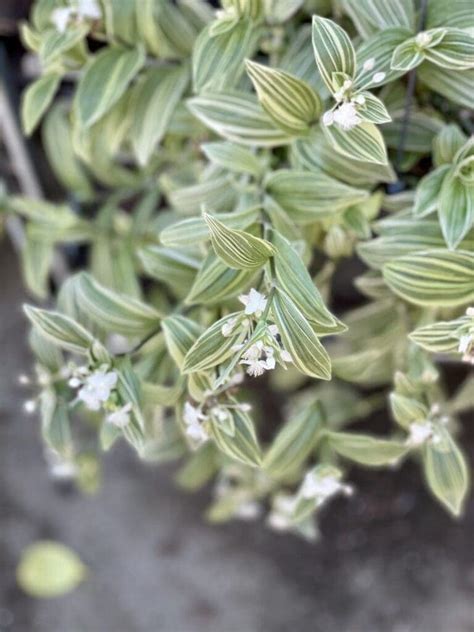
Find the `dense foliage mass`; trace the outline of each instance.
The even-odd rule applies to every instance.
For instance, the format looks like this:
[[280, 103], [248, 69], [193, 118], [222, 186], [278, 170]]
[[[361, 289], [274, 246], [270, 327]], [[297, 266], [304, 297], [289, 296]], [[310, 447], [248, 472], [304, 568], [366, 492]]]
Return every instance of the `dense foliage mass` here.
[[[217, 12], [202, 0], [37, 0], [22, 34], [25, 45], [39, 57], [42, 73], [24, 92], [21, 112], [25, 132], [31, 135], [40, 123], [45, 152], [67, 196], [59, 204], [10, 195], [5, 209], [24, 218], [27, 238], [22, 255], [26, 286], [38, 300], [49, 300], [49, 277], [56, 249], [80, 243], [87, 264], [58, 288], [54, 310], [28, 306], [43, 434], [53, 472], [74, 477], [82, 488], [94, 489], [98, 475], [98, 446], [107, 451], [119, 438], [127, 441], [144, 461], [182, 460], [176, 481], [187, 490], [215, 480], [215, 494], [207, 515], [212, 521], [252, 518], [264, 513], [270, 527], [315, 537], [315, 516], [331, 496], [353, 492], [347, 480], [349, 464], [396, 467], [408, 458], [417, 461], [432, 493], [454, 516], [460, 514], [468, 486], [468, 468], [456, 438], [461, 426], [455, 416], [472, 406], [472, 377], [448, 391], [444, 382], [454, 363], [474, 363], [474, 148], [470, 107], [474, 86], [474, 14], [470, 0], [223, 0]], [[333, 299], [335, 274], [352, 268], [361, 306], [344, 312]], [[365, 434], [351, 425], [388, 403], [395, 423], [387, 436]]]

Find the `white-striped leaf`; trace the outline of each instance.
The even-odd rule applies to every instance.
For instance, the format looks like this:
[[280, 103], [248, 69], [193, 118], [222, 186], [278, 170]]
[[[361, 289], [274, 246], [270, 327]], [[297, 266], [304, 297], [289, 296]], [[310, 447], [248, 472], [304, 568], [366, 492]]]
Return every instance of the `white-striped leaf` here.
[[230, 268], [218, 257], [214, 253], [210, 252], [204, 261], [195, 278], [192, 286], [185, 300], [186, 304], [202, 304], [211, 305], [227, 300], [236, 296], [248, 288], [255, 273], [253, 270], [243, 270]]
[[303, 373], [312, 377], [327, 380], [331, 379], [331, 364], [329, 356], [305, 317], [295, 304], [283, 290], [277, 288], [273, 298], [271, 309], [285, 348], [290, 353], [295, 367]]
[[377, 124], [382, 124], [392, 121], [391, 117], [382, 101], [378, 97], [367, 91], [363, 91], [358, 94], [364, 98], [364, 103], [358, 107], [357, 111], [359, 116], [365, 121]]
[[446, 175], [449, 170], [448, 165], [443, 165], [426, 175], [420, 180], [416, 189], [415, 198], [415, 202], [413, 210], [415, 217], [423, 217], [435, 211], [438, 207], [438, 198]]
[[450, 0], [450, 3], [443, 0], [430, 0], [427, 4], [427, 17], [426, 21], [429, 28], [440, 27], [450, 27], [465, 28], [474, 27], [474, 17], [470, 0]]
[[25, 305], [24, 310], [31, 323], [49, 340], [63, 349], [74, 353], [87, 354], [95, 341], [91, 334], [75, 321], [57, 312], [49, 311]]
[[448, 29], [441, 42], [435, 46], [426, 49], [425, 54], [426, 59], [439, 67], [448, 69], [461, 70], [474, 68], [474, 36], [466, 30], [450, 28]]
[[474, 253], [460, 250], [452, 252], [448, 250], [434, 249], [415, 253], [400, 257], [384, 265], [383, 274], [386, 282], [393, 291], [407, 301], [416, 305], [429, 306], [455, 306], [468, 304], [474, 300]]
[[410, 424], [415, 421], [422, 421], [427, 419], [429, 414], [428, 408], [420, 401], [411, 397], [403, 396], [397, 393], [391, 393], [389, 399], [392, 413], [395, 419], [400, 426], [406, 429], [409, 429]]
[[364, 200], [368, 197], [368, 192], [361, 189], [357, 189], [349, 186], [320, 172], [299, 171], [282, 169], [269, 174], [265, 181], [265, 187], [267, 192], [288, 214], [293, 221], [302, 224], [311, 223], [329, 217], [334, 217], [335, 212], [346, 208]]
[[235, 409], [231, 411], [234, 421], [234, 434], [232, 437], [222, 429], [221, 425], [214, 420], [211, 423], [211, 434], [214, 441], [219, 450], [231, 458], [246, 465], [257, 466], [261, 465], [261, 451], [256, 434], [253, 422], [247, 413]]
[[457, 124], [451, 123], [443, 126], [433, 141], [433, 163], [438, 167], [445, 164], [451, 164], [456, 154], [466, 142], [467, 138], [460, 128]]
[[393, 53], [391, 61], [391, 69], [407, 72], [421, 64], [425, 58], [425, 50], [423, 50], [418, 46], [417, 46], [415, 38], [410, 38], [396, 47]]
[[327, 435], [329, 441], [329, 445], [340, 455], [357, 463], [368, 466], [377, 467], [391, 464], [397, 461], [407, 453], [408, 449], [405, 444], [395, 440], [382, 439], [374, 436], [353, 433], [337, 432], [329, 432]]
[[297, 135], [306, 134], [312, 124], [318, 120], [322, 107], [319, 97], [310, 86], [303, 81], [285, 72], [278, 70], [247, 60], [246, 65], [247, 72], [251, 79], [263, 108], [281, 129], [291, 134]]
[[231, 322], [240, 314], [237, 312], [228, 315], [216, 322], [203, 333], [194, 344], [186, 355], [182, 372], [185, 373], [192, 373], [206, 371], [220, 364], [230, 357], [235, 353], [232, 349], [242, 335], [240, 331], [228, 337], [224, 337], [222, 333], [222, 327], [226, 324]]
[[464, 326], [469, 325], [471, 321], [470, 317], [465, 316], [451, 321], [442, 321], [423, 326], [415, 330], [409, 334], [409, 338], [424, 349], [433, 353], [447, 353], [457, 351], [459, 344], [459, 336], [457, 334], [458, 330]]
[[196, 341], [202, 332], [202, 328], [193, 321], [181, 315], [171, 315], [162, 320], [161, 326], [164, 333], [166, 345], [169, 352], [179, 369], [183, 369], [185, 356]]
[[180, 250], [153, 245], [142, 248], [138, 251], [138, 255], [146, 272], [149, 276], [162, 282], [174, 289], [181, 295], [187, 291], [193, 282], [197, 271], [201, 265], [199, 260]]
[[159, 325], [161, 314], [149, 305], [129, 296], [121, 295], [100, 284], [87, 273], [82, 273], [77, 276], [76, 289], [76, 296], [81, 308], [88, 317], [102, 329], [132, 337], [148, 334]]
[[331, 20], [314, 15], [312, 25], [312, 40], [314, 53], [318, 69], [327, 87], [332, 94], [338, 89], [334, 83], [334, 73], [343, 73], [350, 78], [354, 77], [356, 65], [356, 58], [354, 49], [348, 36], [343, 29]]
[[350, 15], [357, 14], [359, 20], [362, 19], [378, 31], [383, 31], [389, 28], [398, 26], [413, 30], [415, 25], [415, 9], [413, 0], [390, 0], [390, 3], [383, 0], [343, 0], [343, 4], [347, 8]]
[[135, 155], [140, 165], [145, 166], [165, 134], [172, 116], [186, 88], [188, 81], [188, 71], [184, 66], [173, 69], [161, 68], [153, 68], [148, 70], [143, 79], [136, 88], [132, 103], [134, 115], [131, 130], [131, 137]]
[[28, 136], [32, 134], [51, 103], [57, 90], [61, 80], [61, 76], [57, 73], [52, 72], [44, 75], [29, 85], [22, 95], [21, 114], [22, 125], [24, 133]]
[[436, 498], [454, 515], [459, 517], [463, 508], [463, 504], [469, 488], [469, 471], [464, 456], [445, 427], [438, 425], [436, 429], [436, 436], [441, 440], [437, 442], [431, 441], [427, 442], [423, 450], [423, 461], [425, 476], [430, 489]]
[[435, 92], [443, 96], [452, 102], [467, 108], [471, 108], [472, 104], [472, 87], [474, 84], [474, 70], [452, 70], [448, 73], [445, 69], [430, 63], [426, 63], [421, 65], [418, 71], [418, 76], [421, 82]]
[[446, 243], [450, 249], [456, 248], [473, 225], [474, 221], [474, 190], [472, 186], [465, 185], [461, 179], [456, 176], [456, 167], [452, 167], [447, 173], [443, 180], [439, 196], [438, 209], [438, 213], [440, 224]]
[[344, 155], [357, 160], [362, 160], [366, 162], [384, 165], [388, 164], [387, 152], [383, 136], [378, 129], [373, 123], [363, 122], [348, 130], [342, 130], [335, 124], [329, 126], [323, 125], [322, 128], [332, 146], [339, 152]]
[[274, 247], [268, 242], [243, 231], [228, 228], [209, 214], [204, 214], [204, 218], [208, 224], [211, 236], [212, 245], [216, 253], [229, 267], [238, 269], [253, 270], [262, 267], [275, 252]]
[[[375, 33], [361, 44], [357, 50], [358, 71], [355, 82], [356, 89], [364, 88], [365, 89], [376, 87], [386, 84], [393, 81], [405, 73], [403, 70], [396, 70], [391, 67], [391, 61], [393, 52], [396, 47], [409, 39], [412, 34], [411, 30], [403, 27], [392, 27]], [[383, 73], [384, 78], [380, 81], [380, 73]], [[375, 75], [378, 81], [373, 80]]]
[[89, 127], [101, 118], [120, 98], [145, 62], [145, 56], [143, 48], [127, 49], [119, 47], [107, 47], [95, 55], [81, 78], [79, 82], [74, 101], [75, 112], [82, 127]]
[[[198, 183], [168, 191], [166, 191], [168, 199], [177, 212], [183, 215], [194, 215], [200, 212], [202, 206], [208, 207], [222, 211], [228, 211], [232, 209], [236, 200], [236, 192], [229, 174], [214, 175]], [[160, 180], [164, 187], [166, 184], [166, 175]]]
[[226, 93], [208, 93], [188, 100], [188, 107], [195, 116], [208, 127], [224, 138], [238, 143], [260, 147], [270, 147], [289, 144], [293, 137], [280, 130], [263, 110], [256, 99], [250, 94], [239, 92], [228, 92]]
[[213, 163], [225, 169], [238, 173], [246, 173], [257, 177], [261, 175], [263, 166], [257, 157], [250, 150], [230, 142], [214, 142], [212, 143], [206, 143], [201, 145], [201, 149], [207, 158]]

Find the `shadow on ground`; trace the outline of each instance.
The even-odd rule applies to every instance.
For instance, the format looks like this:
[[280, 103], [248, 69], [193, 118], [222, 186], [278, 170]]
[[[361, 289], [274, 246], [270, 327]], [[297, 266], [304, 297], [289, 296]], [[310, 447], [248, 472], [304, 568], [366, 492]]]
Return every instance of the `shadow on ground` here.
[[[416, 466], [410, 463], [401, 470], [380, 473], [353, 471], [358, 493], [351, 501], [340, 500], [332, 504], [323, 517], [321, 527], [323, 538], [319, 544], [310, 545], [291, 537], [274, 535], [258, 525], [240, 523], [218, 528], [205, 525], [200, 515], [207, 502], [206, 494], [188, 496], [175, 490], [169, 469], [143, 467], [126, 448], [117, 449], [105, 458], [104, 486], [94, 498], [61, 492], [49, 481], [42, 456], [37, 419], [23, 416], [21, 402], [25, 395], [17, 383], [17, 374], [28, 369], [30, 359], [24, 342], [25, 324], [19, 308], [23, 298], [15, 260], [4, 243], [0, 257], [1, 301], [0, 442], [0, 632], [304, 632], [472, 632], [474, 628], [474, 548], [471, 541], [474, 528], [474, 504], [471, 498], [463, 522], [455, 523], [425, 493]], [[14, 569], [22, 548], [38, 538], [54, 538], [72, 547], [90, 568], [90, 578], [67, 597], [46, 601], [32, 600], [15, 586]], [[474, 435], [472, 427], [467, 437], [472, 462]]]

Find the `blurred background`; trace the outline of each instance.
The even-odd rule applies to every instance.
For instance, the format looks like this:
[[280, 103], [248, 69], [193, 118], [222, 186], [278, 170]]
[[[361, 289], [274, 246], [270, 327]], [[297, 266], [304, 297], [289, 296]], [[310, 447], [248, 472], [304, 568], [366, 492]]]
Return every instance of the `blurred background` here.
[[[427, 495], [415, 464], [407, 463], [401, 469], [378, 473], [354, 469], [351, 476], [358, 493], [351, 499], [336, 499], [324, 512], [319, 543], [309, 544], [288, 535], [275, 535], [259, 523], [238, 522], [220, 527], [208, 526], [201, 517], [211, 495], [206, 491], [190, 495], [175, 489], [172, 468], [147, 468], [124, 446], [118, 446], [104, 458], [103, 486], [95, 496], [84, 495], [51, 479], [43, 456], [37, 416], [24, 413], [23, 403], [29, 396], [27, 388], [19, 384], [17, 376], [30, 370], [31, 360], [26, 341], [26, 325], [20, 306], [28, 297], [23, 294], [20, 273], [9, 236], [0, 237], [0, 473], [0, 632], [283, 632], [288, 630], [326, 632], [466, 632], [474, 631], [474, 546], [474, 500], [470, 498], [463, 521], [456, 523]], [[86, 581], [65, 597], [42, 600], [29, 597], [16, 585], [15, 570], [24, 547], [40, 539], [56, 540], [72, 548], [90, 570]], [[21, 48], [16, 33], [16, 22], [27, 14], [29, 2], [0, 0], [2, 79], [14, 108], [26, 78], [21, 65]], [[18, 185], [18, 166], [4, 137], [0, 144], [0, 176]], [[33, 141], [26, 148], [45, 191], [55, 189], [41, 160], [41, 148]], [[474, 428], [466, 419], [463, 444], [472, 463]]]

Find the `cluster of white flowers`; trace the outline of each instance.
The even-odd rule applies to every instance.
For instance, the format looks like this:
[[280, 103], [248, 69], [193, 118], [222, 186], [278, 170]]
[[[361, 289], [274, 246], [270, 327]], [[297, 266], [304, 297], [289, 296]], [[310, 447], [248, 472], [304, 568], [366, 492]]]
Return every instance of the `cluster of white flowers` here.
[[97, 0], [75, 0], [66, 7], [60, 7], [53, 10], [51, 14], [51, 22], [59, 33], [65, 33], [70, 23], [74, 21], [80, 23], [89, 20], [99, 20], [102, 16], [102, 12]]
[[298, 499], [297, 496], [294, 496], [286, 494], [279, 494], [274, 498], [272, 509], [268, 515], [267, 522], [268, 526], [274, 530], [282, 532], [289, 531], [292, 527], [292, 516], [295, 510]]
[[89, 410], [98, 411], [104, 407], [107, 411], [106, 422], [122, 429], [129, 424], [131, 419], [132, 403], [127, 403], [118, 408], [110, 402], [111, 396], [117, 385], [118, 381], [118, 374], [104, 365], [91, 373], [87, 367], [79, 367], [73, 370], [73, 376], [69, 379], [68, 383], [71, 388], [78, 389], [77, 397]]
[[186, 424], [186, 433], [192, 440], [195, 444], [197, 446], [201, 445], [209, 439], [209, 435], [202, 423], [208, 420], [208, 416], [203, 413], [200, 406], [196, 407], [188, 402], [186, 402], [184, 407], [183, 416], [184, 423]]
[[[322, 120], [325, 126], [330, 126], [336, 123], [344, 132], [352, 129], [362, 122], [362, 118], [359, 116], [357, 108], [365, 104], [365, 98], [363, 94], [352, 94], [353, 84], [353, 80], [346, 79], [340, 89], [333, 94], [337, 104], [332, 109], [324, 113]], [[380, 83], [385, 79], [387, 73], [381, 72], [375, 72], [371, 78], [371, 82]], [[363, 67], [364, 71], [368, 71], [372, 70], [375, 64], [375, 59], [371, 58], [364, 63]]]
[[[459, 341], [458, 352], [462, 354], [462, 361], [470, 364], [474, 365], [474, 326], [473, 326], [470, 333], [467, 333], [461, 336]], [[474, 318], [474, 307], [469, 307], [466, 311], [466, 316]]]
[[411, 447], [419, 447], [432, 439], [435, 443], [437, 438], [435, 434], [434, 424], [428, 420], [423, 420], [421, 421], [416, 421], [411, 423], [409, 427], [409, 435], [406, 441], [406, 444]]
[[306, 499], [316, 499], [318, 507], [328, 499], [339, 493], [347, 495], [352, 495], [353, 489], [350, 485], [344, 484], [335, 474], [320, 472], [317, 468], [306, 473], [300, 491], [300, 495]]

